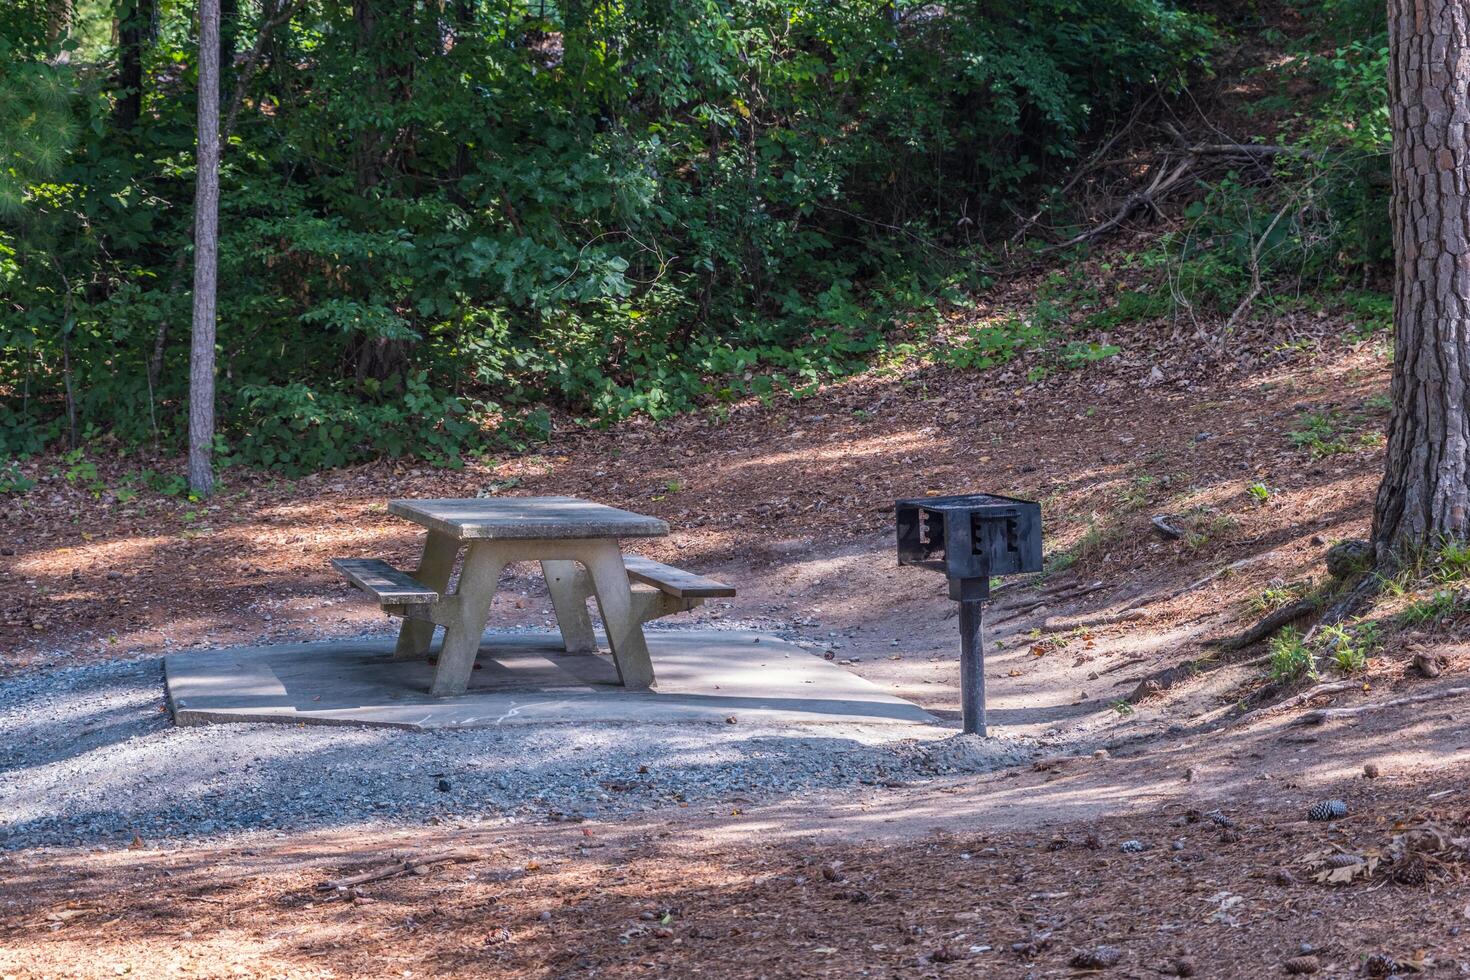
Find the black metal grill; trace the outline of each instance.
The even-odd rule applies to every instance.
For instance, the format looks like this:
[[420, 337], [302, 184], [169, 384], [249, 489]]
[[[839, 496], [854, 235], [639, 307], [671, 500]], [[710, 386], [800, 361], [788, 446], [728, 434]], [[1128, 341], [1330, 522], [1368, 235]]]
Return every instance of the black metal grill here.
[[948, 577], [950, 598], [958, 602], [961, 637], [961, 686], [964, 732], [986, 735], [982, 601], [988, 596], [991, 577], [1042, 570], [1041, 512], [1039, 503], [989, 493], [898, 500], [895, 504], [898, 560], [900, 565], [910, 565], [942, 572]]

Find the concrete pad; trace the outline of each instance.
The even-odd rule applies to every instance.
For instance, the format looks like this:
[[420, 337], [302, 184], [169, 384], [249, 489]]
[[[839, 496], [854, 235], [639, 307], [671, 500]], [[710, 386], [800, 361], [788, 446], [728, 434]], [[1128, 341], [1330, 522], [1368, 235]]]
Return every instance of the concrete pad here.
[[194, 725], [225, 722], [260, 722], [384, 726], [431, 729], [566, 723], [724, 723], [731, 714], [742, 720], [789, 723], [936, 724], [938, 720], [912, 703], [883, 692], [870, 682], [776, 637], [743, 631], [650, 631], [646, 636], [659, 683], [655, 691], [629, 691], [620, 686], [612, 659], [604, 654], [566, 654], [553, 632], [487, 632], [466, 694], [439, 699], [427, 695], [434, 669], [425, 661], [394, 661], [392, 638], [227, 649], [176, 654], [164, 658], [167, 694], [177, 725]]

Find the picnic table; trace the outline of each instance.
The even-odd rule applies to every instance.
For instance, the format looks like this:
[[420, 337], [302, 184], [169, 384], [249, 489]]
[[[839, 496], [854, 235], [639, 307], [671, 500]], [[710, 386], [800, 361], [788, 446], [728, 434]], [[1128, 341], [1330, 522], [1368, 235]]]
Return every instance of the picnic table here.
[[[693, 573], [621, 551], [621, 539], [666, 536], [670, 526], [663, 520], [572, 497], [549, 497], [391, 500], [387, 511], [428, 529], [418, 567], [408, 574], [379, 559], [334, 559], [332, 564], [359, 588], [374, 596], [387, 613], [404, 617], [394, 655], [398, 660], [426, 657], [437, 625], [445, 629], [430, 692], [434, 696], [458, 695], [467, 689], [500, 575], [508, 564], [519, 561], [540, 562], [567, 653], [594, 653], [598, 648], [586, 602], [595, 597], [621, 684], [632, 689], [650, 689], [656, 681], [641, 625], [653, 618], [693, 608], [712, 596], [734, 596], [735, 589]], [[466, 552], [455, 593], [447, 590], [460, 551]]]

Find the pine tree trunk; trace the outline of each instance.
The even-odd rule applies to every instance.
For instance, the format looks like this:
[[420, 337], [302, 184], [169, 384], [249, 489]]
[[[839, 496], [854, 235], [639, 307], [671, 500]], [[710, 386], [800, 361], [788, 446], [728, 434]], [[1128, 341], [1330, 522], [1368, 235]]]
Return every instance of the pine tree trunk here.
[[1394, 313], [1396, 344], [1386, 468], [1376, 501], [1373, 538], [1380, 563], [1390, 563], [1451, 538], [1464, 538], [1470, 528], [1470, 307], [1470, 137], [1470, 8], [1454, 0], [1389, 0], [1393, 194], [1392, 214], [1396, 267]]
[[198, 130], [196, 160], [196, 198], [193, 307], [191, 355], [188, 476], [191, 491], [202, 496], [213, 491], [212, 446], [214, 437], [217, 255], [218, 244], [219, 118], [219, 0], [199, 0]]

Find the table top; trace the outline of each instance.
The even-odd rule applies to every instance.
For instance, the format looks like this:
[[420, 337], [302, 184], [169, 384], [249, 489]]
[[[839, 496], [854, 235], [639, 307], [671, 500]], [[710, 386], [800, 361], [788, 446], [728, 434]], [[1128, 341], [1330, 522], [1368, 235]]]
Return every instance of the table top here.
[[390, 513], [462, 540], [503, 539], [573, 539], [665, 536], [671, 530], [665, 521], [573, 497], [556, 496], [552, 497], [511, 497], [456, 499], [392, 499], [387, 506]]

